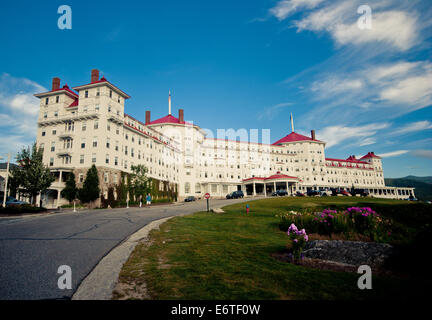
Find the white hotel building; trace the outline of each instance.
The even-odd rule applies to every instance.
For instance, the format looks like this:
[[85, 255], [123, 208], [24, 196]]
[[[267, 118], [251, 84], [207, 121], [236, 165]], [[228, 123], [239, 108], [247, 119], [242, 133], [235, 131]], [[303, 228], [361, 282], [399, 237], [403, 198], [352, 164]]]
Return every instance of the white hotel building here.
[[402, 199], [414, 194], [413, 188], [385, 187], [382, 161], [380, 157], [371, 152], [357, 160], [353, 155], [345, 159], [334, 159], [325, 157], [325, 142], [316, 139], [313, 129], [310, 137], [293, 132], [273, 143], [260, 143], [239, 141], [237, 137], [217, 139], [208, 137], [205, 131], [197, 125], [184, 120], [183, 109], [178, 110], [178, 117], [171, 115], [171, 97], [169, 97], [169, 111], [167, 116], [151, 121], [150, 111], [146, 111], [146, 118], [143, 123], [125, 113], [125, 101], [131, 97], [103, 77], [99, 78], [99, 70], [92, 70], [90, 83], [71, 88], [66, 85], [60, 86], [60, 78], [53, 78], [51, 91], [35, 94], [40, 100], [40, 109], [38, 121], [37, 144], [44, 149], [44, 162], [57, 177], [43, 199], [45, 207], [56, 207], [68, 202], [59, 195], [65, 185], [66, 175], [74, 171], [78, 186], [82, 185], [87, 170], [94, 163], [98, 169], [101, 190], [106, 198], [108, 188], [118, 184], [122, 171], [130, 174], [132, 165], [144, 164], [148, 169], [150, 177], [176, 186], [179, 200], [192, 195], [199, 198], [208, 191], [212, 197], [224, 197], [229, 192], [241, 189], [247, 196], [262, 195], [268, 196], [277, 189], [285, 189], [291, 194], [309, 189], [352, 188], [368, 189], [372, 196]]

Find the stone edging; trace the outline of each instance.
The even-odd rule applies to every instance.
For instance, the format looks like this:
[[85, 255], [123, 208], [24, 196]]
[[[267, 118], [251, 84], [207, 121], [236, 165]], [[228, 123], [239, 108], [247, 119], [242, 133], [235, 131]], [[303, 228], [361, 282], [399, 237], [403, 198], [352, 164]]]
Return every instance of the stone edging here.
[[112, 297], [112, 293], [117, 283], [120, 271], [134, 249], [140, 240], [147, 238], [151, 230], [158, 229], [161, 224], [174, 217], [174, 216], [169, 217], [153, 221], [142, 228], [130, 236], [119, 245], [110, 251], [96, 266], [86, 277], [81, 283], [72, 297], [72, 300], [110, 300]]

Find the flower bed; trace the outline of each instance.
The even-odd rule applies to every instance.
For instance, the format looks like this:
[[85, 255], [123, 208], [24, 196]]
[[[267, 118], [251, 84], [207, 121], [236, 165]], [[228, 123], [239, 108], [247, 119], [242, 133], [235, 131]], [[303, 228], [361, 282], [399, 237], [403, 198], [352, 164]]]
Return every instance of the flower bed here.
[[301, 213], [292, 211], [278, 214], [280, 221], [279, 226], [281, 230], [286, 231], [292, 224], [296, 225], [298, 229], [305, 229], [310, 234], [318, 234], [324, 236], [332, 237], [332, 235], [338, 235], [343, 234], [346, 239], [353, 239], [360, 235], [376, 242], [390, 242], [393, 238], [392, 226], [393, 224], [390, 219], [382, 217], [369, 207], [351, 207], [344, 211], [325, 209], [320, 212], [305, 212]]

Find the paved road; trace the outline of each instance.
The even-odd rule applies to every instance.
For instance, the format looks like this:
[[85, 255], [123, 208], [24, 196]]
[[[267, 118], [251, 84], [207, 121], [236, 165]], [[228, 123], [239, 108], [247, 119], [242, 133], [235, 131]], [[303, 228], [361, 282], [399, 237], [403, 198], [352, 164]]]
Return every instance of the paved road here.
[[[67, 212], [31, 217], [7, 219], [0, 218], [0, 299], [70, 299], [81, 282], [104, 256], [113, 248], [130, 235], [152, 221], [170, 216], [202, 211], [206, 209], [205, 199], [191, 203], [155, 206], [150, 208], [142, 208], [91, 210], [82, 211], [75, 213]], [[57, 270], [60, 265], [69, 265], [72, 270], [72, 290], [60, 290], [57, 286], [58, 277]], [[210, 200], [210, 207], [215, 208], [243, 200]]]

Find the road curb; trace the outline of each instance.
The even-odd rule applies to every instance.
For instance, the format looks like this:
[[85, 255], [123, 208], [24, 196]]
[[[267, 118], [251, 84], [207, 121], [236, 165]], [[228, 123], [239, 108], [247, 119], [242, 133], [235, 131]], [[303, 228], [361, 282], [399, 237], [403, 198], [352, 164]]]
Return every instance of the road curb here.
[[147, 238], [150, 232], [151, 231], [159, 228], [161, 224], [176, 216], [169, 217], [153, 221], [134, 233], [119, 245], [113, 249], [104, 257], [81, 283], [72, 297], [72, 300], [110, 300], [112, 297], [112, 293], [116, 285], [121, 269], [140, 240]]

